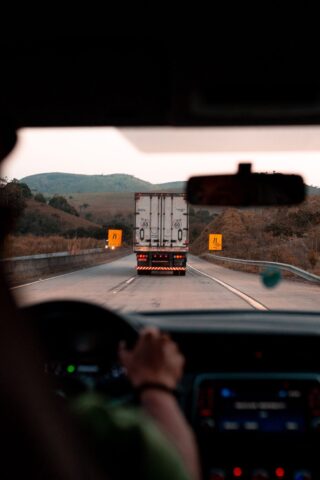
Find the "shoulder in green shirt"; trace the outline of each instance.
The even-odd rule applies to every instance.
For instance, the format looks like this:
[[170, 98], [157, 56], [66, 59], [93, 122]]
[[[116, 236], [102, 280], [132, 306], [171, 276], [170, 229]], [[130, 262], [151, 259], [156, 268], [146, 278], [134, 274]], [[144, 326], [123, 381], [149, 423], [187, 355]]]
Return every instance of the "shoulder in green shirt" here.
[[72, 412], [76, 415], [90, 442], [90, 446], [104, 471], [113, 479], [124, 478], [135, 478], [143, 480], [156, 480], [160, 479], [173, 480], [188, 480], [189, 478], [178, 453], [156, 426], [140, 409], [132, 407], [114, 406], [104, 397], [99, 395], [88, 394], [80, 397], [72, 403]]

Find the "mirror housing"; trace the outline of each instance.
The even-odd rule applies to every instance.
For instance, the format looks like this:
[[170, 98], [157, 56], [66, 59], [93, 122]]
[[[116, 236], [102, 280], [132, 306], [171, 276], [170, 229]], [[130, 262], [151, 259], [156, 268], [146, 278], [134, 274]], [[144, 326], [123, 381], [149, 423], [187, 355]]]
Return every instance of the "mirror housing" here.
[[298, 204], [304, 201], [306, 194], [303, 179], [300, 175], [276, 173], [251, 173], [251, 163], [240, 163], [238, 172], [234, 175], [219, 175], [191, 177], [187, 183], [187, 199], [190, 204], [212, 206], [240, 206], [238, 207], [290, 205]]

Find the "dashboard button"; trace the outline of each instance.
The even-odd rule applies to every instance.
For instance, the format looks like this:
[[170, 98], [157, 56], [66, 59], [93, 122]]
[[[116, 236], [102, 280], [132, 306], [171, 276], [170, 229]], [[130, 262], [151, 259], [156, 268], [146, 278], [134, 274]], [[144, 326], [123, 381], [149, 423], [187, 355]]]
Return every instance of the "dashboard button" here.
[[233, 475], [235, 478], [239, 478], [243, 476], [243, 471], [241, 467], [234, 467], [233, 470]]
[[294, 474], [294, 480], [312, 480], [312, 476], [310, 472], [308, 471], [302, 470], [304, 471], [299, 471]]
[[211, 470], [209, 479], [212, 480], [224, 480], [226, 479], [226, 475], [224, 471], [219, 469], [214, 469], [212, 470]]
[[287, 431], [298, 431], [299, 429], [299, 425], [298, 423], [293, 421], [288, 421], [290, 422], [286, 422], [285, 426]]
[[235, 431], [240, 429], [240, 426], [238, 422], [232, 421], [226, 421], [224, 422], [223, 423], [223, 430], [228, 431]]
[[267, 471], [262, 469], [258, 469], [253, 471], [251, 479], [254, 480], [266, 480], [270, 479], [270, 477]]
[[275, 470], [275, 474], [276, 478], [283, 479], [281, 478], [285, 478], [286, 474], [286, 473], [283, 467], [277, 467]]
[[248, 431], [255, 431], [259, 430], [259, 424], [258, 422], [250, 421], [251, 422], [247, 421], [249, 422], [244, 422], [244, 429]]
[[313, 419], [311, 425], [312, 425], [312, 429], [316, 431], [320, 432], [320, 417], [317, 417]]
[[200, 424], [203, 429], [209, 431], [211, 431], [215, 429], [215, 421], [213, 419], [209, 418], [207, 419], [202, 419]]

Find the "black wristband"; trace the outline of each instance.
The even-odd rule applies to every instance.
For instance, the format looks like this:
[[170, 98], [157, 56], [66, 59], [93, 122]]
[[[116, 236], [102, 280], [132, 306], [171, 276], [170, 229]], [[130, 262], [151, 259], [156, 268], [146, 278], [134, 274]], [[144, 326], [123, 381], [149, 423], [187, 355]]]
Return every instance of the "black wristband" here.
[[172, 395], [175, 397], [177, 397], [179, 393], [177, 389], [173, 389], [163, 384], [154, 382], [148, 382], [142, 384], [134, 389], [137, 396], [139, 397], [141, 394], [143, 392], [150, 389], [162, 391]]

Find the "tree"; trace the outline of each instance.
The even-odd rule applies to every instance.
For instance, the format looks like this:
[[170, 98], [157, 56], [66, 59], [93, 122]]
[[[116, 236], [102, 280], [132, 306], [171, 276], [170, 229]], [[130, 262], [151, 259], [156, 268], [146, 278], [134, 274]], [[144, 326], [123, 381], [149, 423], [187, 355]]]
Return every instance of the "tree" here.
[[83, 209], [87, 209], [90, 205], [86, 203], [84, 203], [79, 206], [80, 214]]
[[2, 242], [5, 235], [13, 229], [17, 221], [22, 214], [26, 206], [26, 197], [27, 199], [30, 191], [28, 187], [26, 188], [22, 187], [16, 179], [10, 182], [6, 179], [0, 178], [0, 214], [1, 230], [0, 241]]
[[49, 201], [49, 205], [53, 207], [66, 212], [67, 213], [77, 216], [79, 216], [79, 215], [75, 208], [69, 204], [65, 197], [58, 195], [53, 196]]
[[29, 199], [33, 196], [31, 191], [29, 187], [26, 183], [21, 183], [18, 181], [17, 180], [18, 188], [20, 188], [22, 196], [27, 199]]
[[5, 179], [1, 179], [0, 186], [0, 206], [5, 209], [10, 210], [10, 214], [14, 220], [20, 216], [26, 206], [26, 198], [30, 198], [32, 196], [31, 192], [29, 188], [26, 184], [20, 184], [18, 180], [15, 179], [8, 183]]
[[46, 203], [46, 200], [43, 194], [41, 193], [36, 193], [34, 197], [34, 200], [41, 203]]

